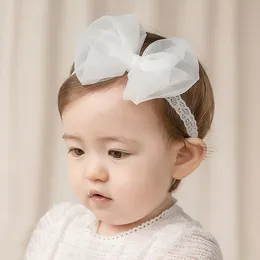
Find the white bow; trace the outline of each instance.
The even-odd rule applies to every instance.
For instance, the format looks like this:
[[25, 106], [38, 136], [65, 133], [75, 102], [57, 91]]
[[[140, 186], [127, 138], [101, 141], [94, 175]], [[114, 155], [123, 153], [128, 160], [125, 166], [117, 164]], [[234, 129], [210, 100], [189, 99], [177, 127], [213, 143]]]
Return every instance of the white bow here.
[[138, 22], [134, 14], [128, 14], [119, 16], [104, 16], [96, 20], [80, 34], [76, 47], [75, 68], [75, 72], [82, 85], [92, 84], [122, 75], [128, 70], [128, 79], [123, 96], [123, 100], [130, 100], [136, 104], [149, 100], [157, 98], [165, 98], [180, 116], [185, 125], [187, 132], [190, 136], [198, 136], [196, 121], [190, 110], [180, 96], [195, 84], [199, 78], [199, 63], [187, 41], [180, 38], [171, 38], [155, 41], [146, 48], [142, 56], [139, 55], [142, 46], [146, 37], [146, 32]]
[[133, 101], [136, 104], [148, 100], [156, 98], [165, 98], [179, 95], [185, 92], [197, 82], [199, 78], [199, 65], [197, 59], [188, 43], [184, 39], [174, 38], [159, 40], [149, 45], [144, 52], [142, 56], [138, 55], [145, 39], [146, 34], [143, 28], [138, 22], [134, 14], [128, 14], [119, 16], [104, 16], [96, 20], [87, 28], [81, 34], [76, 48], [75, 67], [76, 74], [82, 85], [92, 84], [98, 82], [122, 75], [128, 70], [128, 81], [124, 93], [124, 99]]

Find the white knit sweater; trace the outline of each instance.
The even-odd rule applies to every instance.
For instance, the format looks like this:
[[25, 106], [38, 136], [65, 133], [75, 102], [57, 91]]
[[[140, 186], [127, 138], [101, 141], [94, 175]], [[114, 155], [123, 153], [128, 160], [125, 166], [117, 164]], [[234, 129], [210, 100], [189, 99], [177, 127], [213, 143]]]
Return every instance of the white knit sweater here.
[[42, 217], [32, 235], [26, 250], [25, 260], [105, 260], [163, 260], [175, 260], [179, 259], [184, 260], [222, 260], [221, 252], [217, 242], [208, 232], [204, 231], [199, 223], [193, 220], [176, 204], [162, 213], [157, 217], [135, 228], [128, 231], [112, 237], [105, 237], [101, 236], [96, 233], [96, 218], [91, 212], [82, 205], [69, 203], [64, 202], [53, 206], [53, 208]]

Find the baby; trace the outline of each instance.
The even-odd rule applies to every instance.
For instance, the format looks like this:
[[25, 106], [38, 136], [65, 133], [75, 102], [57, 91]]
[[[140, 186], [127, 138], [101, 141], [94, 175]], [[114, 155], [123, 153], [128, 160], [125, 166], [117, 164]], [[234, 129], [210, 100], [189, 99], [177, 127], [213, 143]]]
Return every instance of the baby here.
[[205, 156], [207, 148], [203, 140], [211, 126], [214, 110], [214, 98], [210, 82], [204, 70], [186, 41], [179, 38], [165, 38], [155, 34], [145, 32], [133, 14], [117, 16], [104, 16], [93, 22], [79, 37], [74, 64], [70, 76], [61, 86], [58, 97], [58, 109], [64, 125], [64, 139], [68, 148], [68, 162], [71, 184], [80, 202], [76, 204], [64, 202], [56, 205], [42, 217], [33, 233], [27, 248], [25, 260], [90, 260], [94, 259], [125, 260], [165, 260], [174, 259], [221, 260], [222, 256], [219, 246], [213, 236], [203, 229], [201, 225], [186, 214], [177, 203], [172, 194], [178, 187], [182, 179], [192, 173], [200, 164]]

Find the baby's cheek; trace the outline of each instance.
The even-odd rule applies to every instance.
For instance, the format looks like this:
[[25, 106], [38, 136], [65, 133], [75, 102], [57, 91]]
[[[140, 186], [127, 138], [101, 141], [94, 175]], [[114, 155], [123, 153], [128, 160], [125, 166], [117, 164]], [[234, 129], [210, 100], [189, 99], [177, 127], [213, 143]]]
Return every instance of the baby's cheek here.
[[68, 170], [69, 172], [69, 177], [71, 185], [73, 190], [77, 196], [81, 196], [81, 195], [83, 188], [82, 186], [84, 182], [84, 173], [80, 166], [78, 165], [70, 163]]
[[117, 194], [119, 197], [123, 197], [130, 201], [134, 201], [138, 200], [147, 194], [148, 190], [150, 189], [149, 180], [150, 179], [144, 178], [141, 176], [141, 172], [135, 176], [124, 176], [116, 186], [116, 190]]

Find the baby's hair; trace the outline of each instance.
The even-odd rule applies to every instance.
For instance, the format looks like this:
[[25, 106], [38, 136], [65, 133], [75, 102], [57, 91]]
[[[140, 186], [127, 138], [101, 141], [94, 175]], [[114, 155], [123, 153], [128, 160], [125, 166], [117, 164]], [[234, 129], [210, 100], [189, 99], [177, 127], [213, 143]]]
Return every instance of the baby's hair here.
[[[198, 136], [200, 139], [204, 139], [210, 129], [214, 113], [214, 96], [210, 81], [201, 63], [199, 63], [199, 71], [200, 79], [187, 91], [181, 95], [182, 98], [190, 109], [196, 120], [198, 129]], [[88, 93], [101, 88], [109, 88], [111, 84], [117, 82], [119, 86], [125, 86], [127, 79], [127, 72], [122, 76], [86, 86], [82, 86], [75, 74], [71, 75], [74, 71], [74, 64], [73, 64], [69, 76], [62, 85], [58, 94], [58, 107], [59, 113], [62, 119], [62, 112], [67, 105]], [[162, 123], [165, 132], [170, 142], [177, 141], [181, 141], [185, 142], [188, 137], [185, 126], [179, 116], [166, 99], [162, 98], [151, 100], [151, 102], [154, 106], [155, 111]], [[142, 55], [145, 49], [152, 43], [158, 40], [165, 39], [165, 38], [157, 34], [147, 32], [147, 36], [139, 54]], [[179, 185], [181, 180], [174, 180], [169, 192], [176, 190]]]

